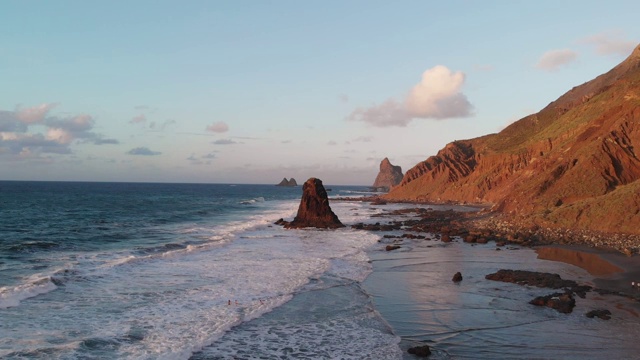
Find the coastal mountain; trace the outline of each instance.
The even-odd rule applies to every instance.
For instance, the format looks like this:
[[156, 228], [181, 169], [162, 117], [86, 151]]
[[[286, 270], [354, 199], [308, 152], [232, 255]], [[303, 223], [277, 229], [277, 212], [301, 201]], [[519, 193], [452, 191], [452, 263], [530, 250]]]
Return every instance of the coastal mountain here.
[[401, 182], [403, 178], [402, 170], [400, 166], [395, 166], [391, 164], [388, 158], [384, 158], [380, 164], [380, 169], [378, 174], [373, 185], [374, 188], [381, 188], [387, 191]]
[[297, 186], [297, 183], [295, 179], [293, 178], [292, 178], [289, 180], [285, 179], [287, 178], [282, 178], [284, 179], [278, 184], [275, 186], [283, 186], [292, 187]]
[[512, 124], [500, 132], [473, 139], [451, 142], [436, 154], [408, 170], [400, 183], [384, 196], [391, 200], [481, 202], [493, 204], [493, 209], [509, 217], [540, 226], [640, 234], [640, 112], [640, 45], [628, 58], [610, 71], [569, 91], [537, 113], [528, 116]]

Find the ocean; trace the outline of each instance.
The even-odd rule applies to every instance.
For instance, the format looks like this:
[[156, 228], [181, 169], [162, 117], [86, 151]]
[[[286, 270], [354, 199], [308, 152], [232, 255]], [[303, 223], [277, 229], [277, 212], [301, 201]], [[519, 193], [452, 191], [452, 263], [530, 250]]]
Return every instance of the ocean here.
[[[550, 294], [552, 290], [489, 281], [483, 277], [501, 268], [551, 272], [592, 286], [594, 277], [582, 268], [560, 262], [539, 259], [533, 249], [507, 245], [498, 252], [495, 244], [444, 243], [432, 240], [402, 239], [398, 250], [385, 252], [385, 246], [398, 240], [381, 237], [384, 233], [355, 230], [347, 226], [358, 222], [385, 222], [395, 218], [382, 216], [391, 210], [413, 205], [376, 205], [355, 201], [330, 201], [333, 210], [347, 227], [334, 230], [286, 230], [272, 222], [295, 217], [302, 189], [258, 185], [37, 182], [0, 182], [0, 359], [191, 359], [196, 360], [259, 359], [415, 359], [405, 351], [410, 347], [427, 344], [433, 349], [432, 359], [636, 359], [640, 346], [636, 340], [640, 330], [640, 305], [633, 299], [590, 292], [569, 315], [527, 304], [535, 296]], [[366, 187], [331, 186], [330, 197], [355, 197], [369, 194]], [[610, 321], [586, 318], [586, 311], [608, 308], [613, 314]], [[455, 284], [450, 279], [457, 270], [463, 273], [464, 281]], [[469, 208], [429, 205], [437, 210]], [[402, 236], [402, 229], [390, 233]]]
[[[354, 359], [401, 358], [398, 338], [372, 306], [372, 299], [360, 286], [372, 270], [366, 251], [380, 239], [377, 235], [348, 228], [333, 230], [287, 230], [271, 224], [279, 218], [294, 218], [302, 189], [260, 185], [103, 183], [49, 182], [0, 182], [0, 359], [242, 359], [331, 358]], [[356, 202], [334, 202], [331, 206], [345, 224], [367, 219], [375, 210]], [[365, 187], [332, 186], [331, 196], [351, 196], [366, 192]]]

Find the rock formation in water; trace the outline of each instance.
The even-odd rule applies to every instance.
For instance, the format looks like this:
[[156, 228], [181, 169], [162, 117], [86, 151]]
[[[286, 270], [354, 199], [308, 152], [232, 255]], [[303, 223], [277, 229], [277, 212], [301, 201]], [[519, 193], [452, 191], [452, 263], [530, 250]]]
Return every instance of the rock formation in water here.
[[303, 228], [307, 227], [326, 228], [335, 228], [344, 227], [330, 207], [327, 193], [322, 183], [322, 181], [316, 178], [309, 178], [303, 185], [303, 193], [297, 214], [293, 221], [289, 223], [285, 222], [281, 223], [287, 228]]
[[640, 234], [640, 132], [640, 45], [627, 59], [605, 74], [572, 89], [537, 113], [528, 116], [510, 125], [499, 133], [468, 140], [452, 142], [439, 152], [407, 171], [401, 183], [383, 197], [387, 199], [438, 202], [482, 202], [495, 204], [493, 209], [512, 219], [545, 227]]
[[278, 184], [275, 186], [279, 186], [292, 187], [297, 186], [297, 183], [295, 179], [293, 178], [292, 178], [289, 180], [285, 179], [287, 178], [282, 178], [284, 179]]
[[383, 191], [387, 191], [401, 182], [403, 178], [402, 170], [400, 166], [395, 166], [391, 164], [388, 158], [384, 158], [380, 163], [379, 172], [374, 182], [373, 187], [377, 189], [382, 189]]

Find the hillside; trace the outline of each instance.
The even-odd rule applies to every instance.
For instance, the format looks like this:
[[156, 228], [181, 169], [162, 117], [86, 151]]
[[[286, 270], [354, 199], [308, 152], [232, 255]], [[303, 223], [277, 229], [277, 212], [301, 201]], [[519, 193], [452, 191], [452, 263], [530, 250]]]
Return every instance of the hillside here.
[[431, 157], [407, 171], [401, 183], [384, 197], [390, 200], [477, 202], [493, 203], [496, 211], [526, 219], [532, 223], [545, 226], [640, 234], [640, 111], [640, 45], [626, 60], [605, 74], [572, 89], [537, 113], [526, 117], [512, 124], [497, 134], [451, 143]]

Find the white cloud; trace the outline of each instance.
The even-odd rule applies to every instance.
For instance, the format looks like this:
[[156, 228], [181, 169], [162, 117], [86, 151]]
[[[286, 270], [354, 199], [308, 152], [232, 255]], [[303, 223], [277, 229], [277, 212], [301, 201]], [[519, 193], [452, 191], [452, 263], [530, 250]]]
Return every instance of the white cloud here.
[[607, 32], [603, 32], [583, 39], [579, 42], [595, 46], [594, 47], [597, 54], [602, 55], [617, 55], [628, 56], [633, 50], [637, 44], [637, 41], [626, 40], [623, 38], [623, 34], [619, 31], [609, 31]]
[[18, 119], [27, 124], [32, 124], [39, 123], [43, 121], [50, 110], [58, 104], [54, 103], [43, 103], [43, 104], [29, 108], [19, 109], [19, 107], [16, 111]]
[[439, 65], [425, 71], [420, 82], [411, 89], [403, 102], [399, 102], [394, 99], [389, 99], [383, 103], [366, 108], [358, 108], [349, 115], [347, 119], [353, 121], [362, 121], [371, 125], [380, 127], [395, 126], [406, 126], [415, 118], [432, 119], [443, 119], [465, 117], [472, 115], [472, 106], [461, 90], [464, 84], [465, 76], [461, 71], [453, 72], [444, 66]]
[[74, 138], [73, 135], [66, 130], [58, 128], [51, 128], [47, 131], [46, 138], [49, 140], [56, 142], [60, 144], [68, 144], [72, 142]]
[[145, 115], [143, 113], [132, 118], [129, 122], [131, 124], [137, 124], [146, 122], [147, 119]]
[[576, 60], [578, 56], [578, 53], [570, 49], [561, 49], [557, 50], [553, 50], [545, 52], [535, 65], [536, 68], [543, 70], [549, 71], [553, 71]]
[[206, 129], [208, 131], [218, 133], [224, 133], [228, 131], [229, 130], [229, 126], [224, 122], [218, 122], [208, 126]]

